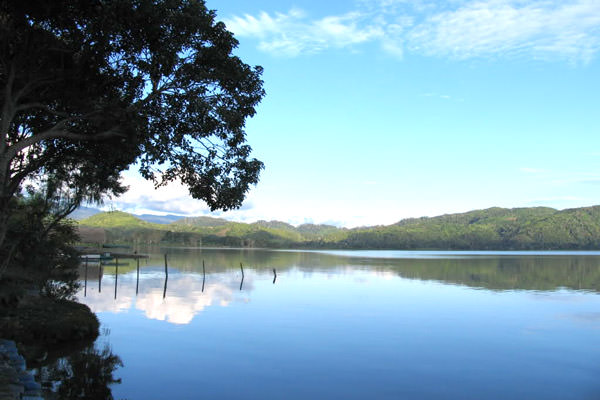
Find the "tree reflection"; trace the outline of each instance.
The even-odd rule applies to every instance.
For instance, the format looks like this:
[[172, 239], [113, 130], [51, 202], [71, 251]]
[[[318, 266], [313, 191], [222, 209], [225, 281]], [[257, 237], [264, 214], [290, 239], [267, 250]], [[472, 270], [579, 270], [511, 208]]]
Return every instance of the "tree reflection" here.
[[107, 344], [101, 350], [92, 345], [82, 350], [57, 360], [53, 363], [40, 369], [41, 381], [54, 388], [53, 395], [49, 397], [64, 400], [78, 399], [101, 400], [113, 400], [111, 385], [120, 383], [121, 379], [115, 378], [114, 373], [118, 367], [124, 366], [120, 358], [112, 352]]

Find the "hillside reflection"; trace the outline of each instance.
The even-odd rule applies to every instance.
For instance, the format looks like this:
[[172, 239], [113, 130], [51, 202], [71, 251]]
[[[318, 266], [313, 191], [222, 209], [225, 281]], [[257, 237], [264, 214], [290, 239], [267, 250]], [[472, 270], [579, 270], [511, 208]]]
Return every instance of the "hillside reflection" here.
[[[457, 256], [449, 255], [433, 258], [424, 252], [424, 258], [415, 257], [413, 253], [410, 258], [390, 258], [350, 257], [341, 255], [312, 252], [239, 249], [152, 249], [156, 251], [168, 251], [171, 264], [181, 271], [201, 273], [203, 259], [206, 263], [207, 273], [216, 272], [238, 273], [240, 263], [262, 275], [266, 274], [273, 278], [273, 268], [280, 274], [291, 269], [298, 269], [306, 273], [315, 272], [342, 273], [346, 270], [361, 269], [391, 272], [400, 277], [421, 280], [433, 280], [451, 284], [457, 284], [495, 290], [552, 290], [563, 288], [600, 292], [600, 257], [592, 255], [578, 255], [574, 253], [563, 255], [540, 255], [533, 253], [529, 254], [500, 256], [495, 254], [470, 256], [461, 253]], [[160, 254], [150, 258], [148, 265], [160, 265]], [[356, 255], [363, 254], [357, 250]]]
[[[175, 324], [189, 324], [194, 316], [211, 306], [227, 307], [232, 301], [249, 301], [256, 279], [267, 280], [279, 287], [279, 282], [289, 271], [299, 271], [308, 278], [314, 273], [325, 273], [329, 276], [351, 273], [356, 270], [367, 270], [385, 279], [401, 278], [428, 281], [494, 290], [525, 290], [550, 291], [562, 288], [600, 292], [600, 274], [599, 257], [585, 255], [553, 256], [469, 256], [437, 258], [378, 259], [306, 252], [263, 251], [259, 250], [169, 249], [169, 270], [168, 283], [165, 278], [164, 269], [160, 266], [164, 259], [162, 254], [152, 254], [146, 265], [142, 265], [139, 279], [135, 267], [121, 266], [117, 277], [115, 267], [89, 268], [87, 285], [82, 288], [79, 298], [95, 312], [123, 312], [131, 310], [141, 311], [147, 318], [166, 321]], [[240, 262], [244, 264], [245, 276], [240, 268]], [[110, 290], [100, 291], [101, 286]]]

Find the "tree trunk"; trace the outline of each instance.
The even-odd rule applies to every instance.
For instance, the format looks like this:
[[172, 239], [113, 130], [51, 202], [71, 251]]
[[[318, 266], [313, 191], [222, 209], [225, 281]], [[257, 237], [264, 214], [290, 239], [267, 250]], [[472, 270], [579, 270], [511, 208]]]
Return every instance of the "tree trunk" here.
[[6, 241], [6, 237], [8, 230], [8, 222], [10, 215], [10, 205], [13, 193], [9, 193], [8, 189], [9, 185], [8, 178], [4, 167], [3, 169], [4, 163], [0, 163], [0, 258], [0, 280], [2, 280], [4, 274], [11, 260], [14, 249], [7, 245]]
[[8, 205], [1, 204], [0, 207], [0, 282], [11, 260], [14, 249], [9, 246], [5, 243], [6, 235], [8, 228], [8, 220], [9, 214], [8, 209]]

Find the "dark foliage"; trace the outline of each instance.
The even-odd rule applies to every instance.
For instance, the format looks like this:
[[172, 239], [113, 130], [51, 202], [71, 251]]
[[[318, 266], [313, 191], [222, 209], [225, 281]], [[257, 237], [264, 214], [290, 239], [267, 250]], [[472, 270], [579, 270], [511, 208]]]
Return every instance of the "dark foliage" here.
[[[41, 193], [31, 193], [26, 197], [19, 197], [12, 199], [10, 216], [7, 228], [8, 234], [4, 245], [5, 253], [9, 253], [10, 263], [10, 275], [24, 281], [26, 285], [37, 288], [41, 294], [57, 299], [73, 299], [79, 286], [77, 282], [77, 267], [79, 263], [79, 256], [72, 246], [78, 239], [76, 228], [73, 221], [64, 219], [60, 212], [60, 207], [56, 200]], [[9, 263], [4, 263], [4, 268], [9, 268]]]
[[[170, 0], [70, 1], [6, 0], [0, 6], [0, 225], [5, 226], [10, 200], [20, 189], [25, 179], [37, 174], [52, 174], [69, 182], [70, 187], [80, 188], [79, 197], [98, 201], [105, 194], [117, 194], [125, 190], [118, 181], [119, 173], [137, 160], [142, 175], [160, 185], [177, 179], [188, 186], [192, 197], [205, 201], [213, 210], [239, 207], [249, 187], [257, 182], [262, 163], [250, 157], [251, 148], [245, 142], [244, 122], [255, 113], [255, 107], [263, 96], [261, 68], [248, 66], [232, 53], [238, 42], [202, 1]], [[0, 244], [4, 239], [5, 232], [0, 232]]]

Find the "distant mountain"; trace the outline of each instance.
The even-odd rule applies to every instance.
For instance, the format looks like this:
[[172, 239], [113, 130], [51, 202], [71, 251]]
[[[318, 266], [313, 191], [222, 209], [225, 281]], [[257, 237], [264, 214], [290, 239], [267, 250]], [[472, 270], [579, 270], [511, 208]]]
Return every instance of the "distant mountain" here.
[[[144, 221], [152, 223], [163, 224], [169, 224], [181, 219], [185, 216], [170, 214], [164, 215], [142, 214], [131, 214]], [[77, 220], [82, 220], [97, 214], [105, 212], [96, 208], [82, 206], [77, 208], [74, 212], [69, 215], [70, 218]]]
[[142, 214], [135, 214], [135, 216], [146, 222], [161, 224], [169, 224], [185, 218], [184, 216], [170, 214], [164, 215]]
[[294, 231], [297, 229], [292, 225], [284, 222], [274, 220], [268, 221], [263, 220], [259, 220], [251, 224], [253, 225], [266, 228], [285, 230]]
[[260, 221], [250, 224], [233, 222], [218, 218], [206, 217], [182, 218], [169, 224], [150, 223], [127, 213], [117, 212], [101, 213], [80, 221], [81, 226], [105, 227], [106, 240], [155, 244], [176, 244], [212, 246], [299, 248], [398, 249], [510, 250], [575, 249], [600, 249], [600, 206], [595, 206], [558, 211], [550, 208], [492, 208], [442, 216], [405, 219], [393, 225], [346, 229], [328, 225], [305, 224], [296, 227], [280, 221]]
[[441, 215], [441, 216], [404, 219], [393, 225], [398, 226], [415, 226], [423, 223], [430, 224], [461, 224], [461, 225], [478, 223], [483, 224], [489, 223], [494, 224], [500, 224], [512, 221], [521, 221], [539, 217], [545, 217], [560, 212], [552, 208], [545, 207], [515, 208], [509, 209], [505, 208], [494, 207], [482, 210], [476, 210], [463, 213]]
[[79, 222], [80, 225], [85, 226], [107, 228], [124, 228], [131, 229], [140, 228], [155, 229], [161, 225], [154, 224], [143, 220], [131, 214], [120, 211], [110, 211], [108, 212], [102, 212], [81, 220]]
[[180, 218], [171, 222], [175, 224], [193, 227], [209, 227], [222, 226], [231, 222], [224, 219], [211, 217], [201, 216], [198, 217], [178, 217]]
[[69, 218], [76, 219], [74, 220], [79, 220], [87, 218], [99, 213], [103, 212], [99, 209], [82, 206], [80, 207], [79, 207], [69, 215]]
[[348, 230], [344, 228], [339, 228], [335, 226], [331, 225], [319, 224], [302, 224], [295, 229], [305, 237], [314, 240], [318, 240], [330, 236], [334, 235], [338, 235]]
[[337, 243], [341, 247], [353, 248], [394, 249], [457, 249], [498, 250], [509, 249], [522, 250], [545, 249], [600, 249], [600, 206], [594, 206], [560, 211], [545, 207], [505, 209], [497, 207], [483, 210], [478, 210], [457, 214], [450, 214], [429, 218], [415, 218], [404, 220], [392, 225], [351, 230], [346, 238]]

